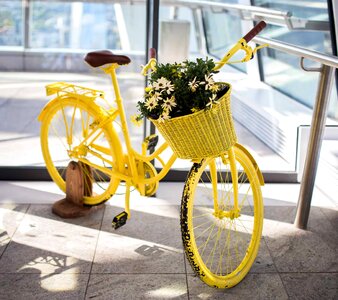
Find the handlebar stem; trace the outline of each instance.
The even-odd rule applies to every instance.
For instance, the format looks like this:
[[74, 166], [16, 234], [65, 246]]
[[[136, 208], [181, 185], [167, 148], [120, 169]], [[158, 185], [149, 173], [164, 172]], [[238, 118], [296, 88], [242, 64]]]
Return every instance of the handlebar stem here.
[[142, 68], [141, 74], [145, 76], [146, 76], [149, 69], [153, 70], [151, 71], [156, 71], [156, 66], [157, 62], [156, 58], [151, 58], [147, 64]]
[[[225, 64], [240, 63], [246, 62], [252, 59], [258, 50], [264, 47], [268, 47], [268, 44], [261, 45], [256, 47], [253, 49], [248, 45], [246, 40], [243, 38], [236, 43], [234, 47], [229, 50], [224, 57], [220, 61], [216, 63], [218, 65], [214, 68], [214, 72], [222, 68]], [[241, 60], [233, 61], [229, 61], [231, 57], [235, 55], [239, 50], [243, 50], [246, 54], [245, 55]]]

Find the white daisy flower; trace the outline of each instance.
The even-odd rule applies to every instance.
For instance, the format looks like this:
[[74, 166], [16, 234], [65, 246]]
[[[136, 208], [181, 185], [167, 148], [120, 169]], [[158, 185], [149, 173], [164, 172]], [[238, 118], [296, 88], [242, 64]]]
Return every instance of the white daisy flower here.
[[210, 75], [205, 75], [205, 90], [212, 89], [210, 88], [214, 85], [214, 81], [212, 77], [212, 74], [208, 74]]
[[161, 95], [162, 97], [161, 92], [156, 92], [152, 95], [151, 99], [152, 98], [155, 100], [153, 101], [158, 101], [164, 99], [161, 97]]
[[169, 84], [167, 84], [166, 89], [166, 91], [168, 95], [172, 93], [171, 92], [175, 91], [174, 90], [174, 86], [169, 80]]
[[165, 89], [169, 85], [171, 85], [171, 82], [165, 78], [163, 77], [161, 77], [161, 78], [154, 82], [152, 85], [155, 90]]
[[199, 85], [199, 81], [196, 81], [196, 76], [192, 81], [188, 83], [188, 85], [193, 93], [194, 92], [195, 92], [197, 88]]
[[175, 101], [175, 97], [173, 96], [164, 100], [163, 101], [162, 107], [165, 111], [169, 111], [168, 112], [172, 110], [172, 108], [176, 106], [178, 104]]
[[145, 103], [146, 108], [150, 111], [154, 109], [157, 105], [157, 101], [155, 97], [154, 99], [154, 95], [153, 97], [149, 98]]
[[159, 122], [164, 122], [166, 120], [170, 119], [169, 112], [168, 110], [164, 110], [158, 119]]
[[210, 96], [209, 99], [209, 103], [207, 103], [206, 107], [211, 108], [212, 108], [213, 104], [217, 104], [218, 102], [219, 101], [215, 100], [217, 96], [216, 94], [212, 94], [211, 98]]

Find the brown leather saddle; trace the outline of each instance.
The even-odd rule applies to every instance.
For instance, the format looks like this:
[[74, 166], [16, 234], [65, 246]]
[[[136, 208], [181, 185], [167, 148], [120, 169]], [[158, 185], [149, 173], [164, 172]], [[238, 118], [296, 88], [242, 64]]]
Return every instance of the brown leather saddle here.
[[125, 65], [130, 63], [130, 58], [126, 56], [122, 55], [116, 55], [111, 52], [112, 51], [106, 50], [97, 50], [99, 51], [95, 51], [87, 53], [84, 59], [90, 66], [94, 67], [98, 67], [111, 63], [116, 63], [120, 65]]

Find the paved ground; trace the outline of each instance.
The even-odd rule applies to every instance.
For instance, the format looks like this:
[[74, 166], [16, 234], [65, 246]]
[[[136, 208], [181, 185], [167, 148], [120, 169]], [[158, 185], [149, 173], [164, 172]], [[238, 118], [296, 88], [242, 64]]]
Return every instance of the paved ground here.
[[157, 198], [144, 198], [132, 192], [132, 219], [123, 227], [116, 231], [111, 228], [112, 217], [122, 210], [123, 200], [122, 196], [116, 196], [101, 209], [87, 217], [70, 220], [61, 219], [51, 213], [51, 203], [63, 196], [52, 183], [24, 182], [0, 182], [0, 299], [163, 299], [338, 299], [338, 261], [337, 257], [338, 235], [338, 206], [316, 189], [307, 231], [296, 229], [293, 224], [299, 185], [266, 185], [263, 190], [265, 201], [265, 219], [260, 251], [255, 263], [247, 277], [237, 286], [229, 290], [218, 290], [207, 286], [194, 276], [184, 257], [181, 241], [179, 225], [179, 206], [182, 183], [161, 183]]

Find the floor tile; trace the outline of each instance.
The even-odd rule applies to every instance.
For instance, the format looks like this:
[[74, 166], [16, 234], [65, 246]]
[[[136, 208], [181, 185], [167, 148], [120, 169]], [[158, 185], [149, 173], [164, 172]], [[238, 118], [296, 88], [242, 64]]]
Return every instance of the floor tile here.
[[[262, 239], [260, 244], [260, 248], [257, 256], [250, 270], [250, 273], [276, 273], [277, 271], [274, 264], [271, 256], [267, 247], [264, 239]], [[189, 262], [185, 256], [185, 258], [186, 268], [187, 274], [194, 275], [194, 272]]]
[[280, 278], [278, 274], [248, 274], [239, 284], [230, 289], [219, 289], [207, 286], [197, 277], [188, 275], [188, 281], [189, 295], [190, 299], [208, 299], [212, 300], [223, 299], [272, 299], [288, 299], [287, 295]]
[[263, 229], [267, 229], [271, 230], [273, 226], [279, 222], [287, 223], [289, 224], [293, 224], [296, 213], [296, 206], [292, 205], [278, 206], [271, 206], [265, 205], [264, 210], [264, 225]]
[[147, 274], [134, 275], [128, 274], [129, 275], [121, 274], [92, 274], [90, 278], [87, 292], [86, 299], [105, 299], [109, 300], [114, 299], [175, 299], [188, 299], [187, 293], [186, 276], [185, 274]]
[[338, 299], [338, 273], [295, 273], [291, 274], [281, 274], [281, 277], [290, 299], [302, 299], [306, 300], [313, 299], [327, 299], [325, 300], [334, 299]]
[[[289, 212], [291, 216], [293, 209], [283, 208], [270, 208], [270, 219], [265, 220], [264, 227], [264, 236], [278, 272], [319, 272], [338, 271], [337, 251], [338, 239], [338, 234], [331, 224], [319, 208], [312, 207], [309, 219], [307, 230], [297, 229], [290, 221], [291, 218], [286, 214]], [[274, 216], [277, 216], [278, 221], [274, 221]]]
[[[276, 273], [277, 271], [274, 264], [268, 249], [264, 240], [265, 239], [262, 239], [260, 244], [260, 248], [257, 256], [250, 270], [250, 273]], [[187, 273], [192, 275], [195, 273], [194, 272], [189, 262], [185, 256], [186, 269]]]
[[62, 218], [56, 215], [52, 211], [52, 205], [31, 205], [27, 213], [27, 217], [31, 216], [34, 220], [34, 218], [38, 220], [44, 219], [48, 223], [49, 220], [51, 223], [56, 222], [59, 228], [71, 226], [78, 226], [84, 228], [100, 230], [102, 220], [104, 212], [104, 206], [100, 206], [93, 207], [93, 211], [86, 216], [77, 218], [67, 219]]
[[333, 228], [338, 228], [338, 207], [337, 209], [329, 208], [320, 208], [320, 209], [323, 213], [325, 218], [330, 222]]
[[17, 229], [25, 214], [29, 206], [30, 205], [12, 204], [1, 204], [0, 207], [0, 258], [4, 251], [6, 247], [10, 241], [13, 235]]
[[[0, 181], [0, 186], [1, 194], [0, 201], [3, 203], [11, 203], [34, 204], [45, 204], [47, 203], [52, 204], [56, 201], [64, 198], [64, 193], [59, 189], [55, 183], [51, 182], [24, 182], [22, 181], [18, 182]], [[22, 150], [22, 146], [18, 148]]]
[[84, 299], [89, 274], [68, 274], [46, 275], [37, 273], [29, 274], [15, 273], [17, 274], [0, 274], [0, 285], [1, 289], [0, 298], [8, 300], [43, 300], [48, 299], [59, 300], [71, 299], [69, 300], [78, 299]]
[[0, 260], [0, 273], [9, 273], [20, 272], [27, 273], [35, 269], [35, 272], [47, 274], [67, 272], [68, 273], [89, 273], [94, 255], [101, 221], [103, 214], [103, 210], [99, 211], [87, 217], [69, 220], [64, 220], [52, 214], [50, 205], [32, 205], [23, 219], [6, 250]]
[[260, 242], [260, 245], [258, 253], [256, 258], [250, 270], [250, 273], [275, 273], [277, 272], [271, 256], [268, 248], [264, 239], [263, 237]]
[[132, 211], [132, 218], [128, 220], [126, 225], [116, 230], [111, 228], [111, 221], [114, 215], [120, 212], [120, 208], [112, 207], [106, 207], [102, 228], [97, 246], [93, 268], [93, 273], [185, 273], [183, 257], [182, 243], [179, 224], [179, 207], [171, 205], [169, 206], [160, 205], [162, 206], [144, 207], [143, 210]]

